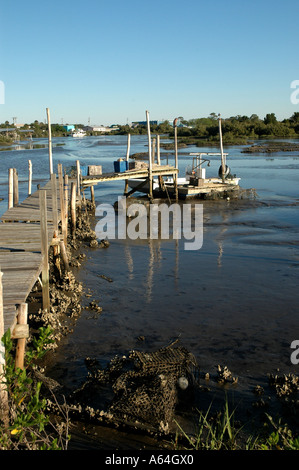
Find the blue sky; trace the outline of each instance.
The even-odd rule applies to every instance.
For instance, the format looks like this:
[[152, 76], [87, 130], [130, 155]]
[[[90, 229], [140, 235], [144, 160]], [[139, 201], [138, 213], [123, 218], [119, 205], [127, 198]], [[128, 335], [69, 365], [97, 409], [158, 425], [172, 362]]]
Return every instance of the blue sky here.
[[273, 111], [279, 119], [290, 117], [299, 107], [290, 102], [291, 82], [299, 79], [298, 44], [298, 24], [299, 0], [240, 0], [212, 1], [190, 0], [110, 1], [96, 0], [70, 2], [53, 0], [49, 2], [37, 1], [25, 2], [17, 0], [1, 3], [0, 57], [0, 80], [5, 84], [5, 103], [0, 105], [0, 122], [11, 121], [15, 115], [19, 123], [46, 120], [46, 107], [50, 108], [52, 122], [65, 123], [102, 124], [124, 123], [145, 119], [145, 111], [149, 110], [151, 119], [173, 119], [179, 115], [187, 119], [208, 116], [211, 112], [220, 113], [224, 117], [257, 114], [262, 118]]

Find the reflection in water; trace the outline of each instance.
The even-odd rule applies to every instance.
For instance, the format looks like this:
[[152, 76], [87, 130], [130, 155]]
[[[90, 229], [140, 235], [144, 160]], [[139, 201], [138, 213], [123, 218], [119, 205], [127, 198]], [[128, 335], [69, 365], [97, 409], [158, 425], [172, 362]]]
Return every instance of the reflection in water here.
[[128, 268], [129, 278], [130, 281], [134, 279], [134, 265], [132, 256], [131, 251], [131, 249], [129, 245], [125, 244], [124, 250], [125, 254], [125, 256]]
[[[145, 283], [146, 289], [145, 295], [147, 304], [153, 300], [153, 287], [155, 279], [155, 273], [157, 277], [162, 267], [163, 253], [162, 243], [161, 239], [153, 240], [148, 238], [144, 247], [145, 251], [148, 246], [147, 260], [148, 258], [147, 266], [143, 266], [146, 273], [146, 279]], [[129, 242], [124, 244], [124, 253], [128, 271], [128, 277], [129, 281], [134, 281], [135, 277], [134, 265], [134, 261], [132, 253], [136, 248]], [[175, 288], [178, 289], [179, 285], [179, 240], [171, 240], [175, 248], [175, 257], [174, 274]]]
[[155, 252], [153, 244], [153, 240], [149, 240], [149, 258], [148, 267], [147, 284], [146, 282], [147, 290], [146, 294], [147, 302], [148, 303], [150, 303], [152, 299], [153, 283], [154, 276], [155, 256]]
[[222, 237], [227, 230], [229, 218], [228, 214], [224, 213], [222, 213], [222, 221], [223, 223], [219, 237], [217, 237], [218, 251], [217, 263], [218, 267], [222, 267], [222, 263], [223, 249], [223, 241]]
[[[16, 143], [8, 147], [1, 147], [0, 145], [0, 151], [11, 151], [16, 150], [14, 151], [32, 150], [48, 148], [48, 144], [38, 144], [34, 142], [30, 141], [28, 142], [20, 143]], [[53, 147], [60, 146], [64, 145], [64, 143], [57, 143], [56, 145], [52, 143]]]
[[223, 243], [222, 241], [218, 241], [218, 254], [217, 263], [220, 268], [222, 265], [223, 248]]

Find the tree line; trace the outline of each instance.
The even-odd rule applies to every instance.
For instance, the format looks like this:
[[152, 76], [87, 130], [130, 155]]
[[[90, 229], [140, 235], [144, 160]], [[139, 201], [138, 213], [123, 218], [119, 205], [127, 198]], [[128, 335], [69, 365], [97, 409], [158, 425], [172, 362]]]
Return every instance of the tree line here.
[[[268, 138], [299, 138], [299, 112], [294, 112], [290, 118], [280, 121], [276, 118], [275, 113], [268, 113], [262, 120], [258, 115], [254, 114], [250, 116], [240, 115], [229, 117], [221, 120], [223, 140], [224, 144], [245, 144], [252, 140]], [[219, 128], [218, 117], [216, 113], [212, 113], [207, 117], [197, 118], [186, 120], [181, 116], [178, 118], [177, 125], [178, 138], [180, 143], [200, 145], [207, 143], [215, 143], [219, 141]], [[118, 125], [118, 130], [108, 133], [111, 135], [122, 135], [130, 133], [132, 135], [140, 135], [147, 134], [147, 125], [139, 125], [133, 126], [128, 125]], [[30, 124], [25, 124], [21, 130], [33, 131], [33, 136], [39, 138], [48, 136], [48, 128], [47, 124], [36, 120]], [[173, 122], [165, 121], [157, 125], [151, 124], [151, 132], [155, 134], [166, 135], [173, 138], [174, 132]], [[59, 124], [51, 124], [52, 137], [57, 137], [66, 136], [67, 132], [63, 126]], [[0, 128], [15, 127], [7, 121], [0, 125]], [[0, 142], [8, 141], [4, 133], [0, 133]], [[85, 127], [82, 125], [76, 125], [76, 127]]]
[[[264, 138], [299, 138], [299, 112], [295, 112], [289, 119], [278, 121], [274, 113], [268, 113], [262, 120], [254, 113], [250, 117], [238, 115], [221, 120], [221, 124], [223, 138], [223, 142], [227, 144], [245, 144], [249, 141]], [[178, 125], [177, 132], [179, 140], [187, 144], [191, 143], [195, 143], [219, 142], [219, 128], [218, 117], [215, 113], [211, 113], [208, 117], [185, 120], [182, 116], [178, 120]], [[151, 133], [166, 134], [172, 137], [174, 134], [173, 122], [165, 121], [161, 124], [157, 125], [151, 125]], [[142, 125], [132, 128], [128, 125], [124, 126], [119, 126], [118, 134], [146, 134], [147, 130], [146, 126]]]

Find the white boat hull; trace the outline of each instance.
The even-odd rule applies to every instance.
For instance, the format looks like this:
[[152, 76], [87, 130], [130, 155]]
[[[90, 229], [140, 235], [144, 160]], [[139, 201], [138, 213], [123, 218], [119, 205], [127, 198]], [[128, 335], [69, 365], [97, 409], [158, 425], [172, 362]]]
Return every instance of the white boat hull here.
[[[138, 189], [137, 191], [145, 194], [149, 194], [149, 181], [145, 181], [145, 179], [129, 179], [128, 184], [131, 189], [136, 189], [144, 180], [145, 184]], [[203, 185], [207, 184], [216, 183], [222, 183], [222, 178], [205, 178]], [[184, 178], [178, 178], [178, 186], [188, 186], [190, 182], [188, 177]], [[230, 185], [238, 185], [241, 178], [231, 178], [224, 181]], [[165, 185], [173, 185], [173, 177], [169, 177], [164, 179]], [[159, 184], [158, 180], [154, 179], [153, 182], [153, 191], [154, 191], [159, 189]]]

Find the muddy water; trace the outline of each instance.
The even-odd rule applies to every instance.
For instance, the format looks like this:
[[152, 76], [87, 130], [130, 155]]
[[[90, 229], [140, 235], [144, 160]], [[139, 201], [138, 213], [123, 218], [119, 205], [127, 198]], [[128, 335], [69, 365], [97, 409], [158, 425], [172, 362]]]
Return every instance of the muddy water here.
[[[241, 154], [241, 148], [228, 148], [231, 170], [242, 178], [241, 183], [242, 188], [256, 188], [257, 199], [214, 201], [204, 201], [204, 228], [202, 249], [195, 251], [184, 251], [184, 241], [148, 240], [144, 241], [112, 240], [108, 249], [84, 249], [87, 257], [75, 274], [84, 286], [83, 306], [87, 307], [92, 297], [104, 308], [100, 315], [93, 315], [90, 310], [84, 308], [72, 334], [67, 337], [52, 357], [54, 367], [48, 372], [71, 391], [86, 381], [88, 372], [85, 363], [85, 357], [95, 357], [103, 367], [116, 355], [126, 355], [130, 349], [153, 351], [177, 339], [196, 356], [203, 375], [208, 371], [213, 379], [218, 364], [226, 365], [238, 379], [238, 385], [232, 389], [234, 401], [247, 410], [254, 399], [252, 389], [257, 384], [267, 387], [267, 373], [299, 373], [299, 365], [293, 365], [290, 360], [292, 340], [299, 339], [298, 317], [299, 295], [298, 283], [299, 275], [299, 195], [298, 191], [299, 171], [299, 156], [292, 153], [279, 153], [272, 156]], [[96, 189], [96, 201], [113, 203], [123, 191], [123, 184], [108, 184]], [[93, 144], [92, 148], [103, 153], [104, 166], [109, 168], [121, 144], [125, 151], [125, 141], [118, 138], [115, 146], [110, 142], [108, 147]], [[66, 154], [70, 163], [87, 151], [87, 145], [80, 149], [72, 148]], [[206, 385], [212, 390], [206, 399], [209, 403], [220, 390], [211, 379]], [[180, 154], [181, 173], [188, 162], [187, 155]], [[212, 158], [210, 174], [217, 170], [219, 162]], [[143, 150], [145, 143], [139, 139], [135, 151]], [[91, 153], [94, 159], [91, 164], [102, 160]], [[107, 281], [102, 275], [110, 278], [112, 282]]]
[[[153, 350], [164, 346], [177, 339], [195, 354], [202, 369], [211, 372], [217, 364], [226, 364], [237, 376], [260, 378], [278, 368], [282, 371], [297, 370], [290, 362], [290, 344], [296, 337], [298, 325], [298, 278], [299, 268], [297, 206], [266, 206], [257, 202], [205, 202], [204, 212], [206, 216], [203, 247], [198, 252], [184, 251], [183, 241], [149, 240], [145, 242], [123, 241], [111, 241], [109, 249], [97, 249], [87, 254], [87, 258], [77, 275], [104, 310], [100, 316], [93, 318], [89, 311], [84, 311], [61, 353], [68, 366], [64, 378], [74, 383], [85, 375], [84, 357], [92, 355], [104, 363], [116, 354], [126, 354], [132, 347]], [[114, 282], [108, 282], [102, 275], [109, 277]], [[82, 302], [89, 303], [89, 297]]]

